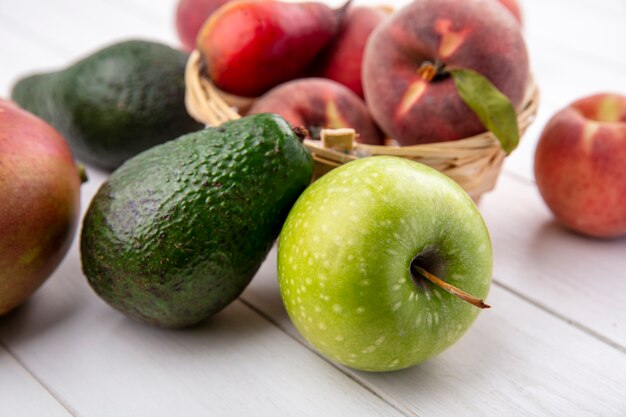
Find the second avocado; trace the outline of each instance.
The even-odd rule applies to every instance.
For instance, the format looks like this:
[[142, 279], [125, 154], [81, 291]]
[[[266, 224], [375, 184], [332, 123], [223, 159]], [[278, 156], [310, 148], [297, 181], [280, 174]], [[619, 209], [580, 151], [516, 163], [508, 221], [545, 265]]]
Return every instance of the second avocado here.
[[277, 115], [259, 114], [193, 133], [153, 148], [131, 159], [112, 174], [93, 199], [84, 220], [81, 238], [81, 255], [83, 270], [94, 290], [109, 304], [133, 318], [166, 327], [180, 327], [193, 324], [219, 311], [238, 296], [256, 273], [276, 238], [291, 207], [310, 181], [313, 168], [311, 155], [285, 121]]
[[185, 89], [184, 76], [187, 54], [155, 42], [134, 40], [120, 43], [107, 47], [79, 61], [66, 69], [50, 73], [33, 75], [18, 81], [12, 92], [12, 99], [25, 109], [39, 116], [58, 129], [69, 142], [76, 157], [82, 161], [94, 166], [108, 170], [112, 170], [134, 155], [146, 149], [203, 127], [187, 114], [184, 102]]

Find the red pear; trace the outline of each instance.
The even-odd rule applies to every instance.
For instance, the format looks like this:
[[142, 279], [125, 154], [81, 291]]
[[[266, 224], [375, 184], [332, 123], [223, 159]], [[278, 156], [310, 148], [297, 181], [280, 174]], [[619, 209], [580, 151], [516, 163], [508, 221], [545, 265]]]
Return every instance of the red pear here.
[[248, 97], [257, 97], [278, 84], [301, 76], [314, 59], [339, 30], [347, 5], [336, 10], [317, 2], [291, 3], [272, 1], [241, 0], [224, 5], [213, 14], [201, 29], [197, 39], [197, 47], [203, 58], [208, 75], [218, 88], [232, 94]]

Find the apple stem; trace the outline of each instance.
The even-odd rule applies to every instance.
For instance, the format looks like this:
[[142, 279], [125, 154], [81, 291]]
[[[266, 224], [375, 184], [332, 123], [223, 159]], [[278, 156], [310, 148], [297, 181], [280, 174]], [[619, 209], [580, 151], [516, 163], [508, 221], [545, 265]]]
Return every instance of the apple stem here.
[[477, 298], [463, 291], [452, 285], [447, 283], [424, 269], [414, 264], [413, 263], [412, 268], [419, 274], [441, 288], [450, 293], [475, 306], [482, 309], [486, 309], [492, 307], [483, 302], [483, 300]]

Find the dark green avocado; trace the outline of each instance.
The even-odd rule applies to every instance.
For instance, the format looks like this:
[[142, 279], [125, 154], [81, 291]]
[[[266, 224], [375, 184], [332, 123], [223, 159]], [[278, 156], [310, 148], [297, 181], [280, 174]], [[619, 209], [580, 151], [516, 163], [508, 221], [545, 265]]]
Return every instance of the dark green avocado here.
[[312, 157], [288, 124], [278, 115], [258, 114], [186, 135], [146, 151], [129, 160], [111, 175], [94, 197], [83, 221], [80, 247], [83, 271], [95, 292], [112, 306], [135, 319], [167, 327], [181, 327], [194, 324], [216, 313], [235, 299], [252, 279], [273, 244], [292, 205], [311, 180], [313, 165]]
[[30, 76], [19, 81], [13, 88], [12, 97], [20, 106], [44, 119], [60, 131], [70, 144], [76, 157], [86, 163], [107, 170], [115, 169], [126, 160], [144, 150], [187, 133], [203, 128], [187, 114], [184, 102], [185, 89], [184, 76], [187, 54], [158, 43], [134, 40], [109, 46], [60, 71]]

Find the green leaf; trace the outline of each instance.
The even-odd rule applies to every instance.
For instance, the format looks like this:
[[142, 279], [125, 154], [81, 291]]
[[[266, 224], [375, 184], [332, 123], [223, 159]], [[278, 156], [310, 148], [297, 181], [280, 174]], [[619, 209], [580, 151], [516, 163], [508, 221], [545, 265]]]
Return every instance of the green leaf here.
[[516, 113], [514, 107], [508, 98], [502, 93], [485, 77], [472, 69], [448, 69], [454, 80], [458, 93], [465, 103], [471, 108], [481, 121], [487, 130], [491, 131], [499, 140], [504, 151], [508, 154], [516, 148], [519, 142], [519, 132]]

